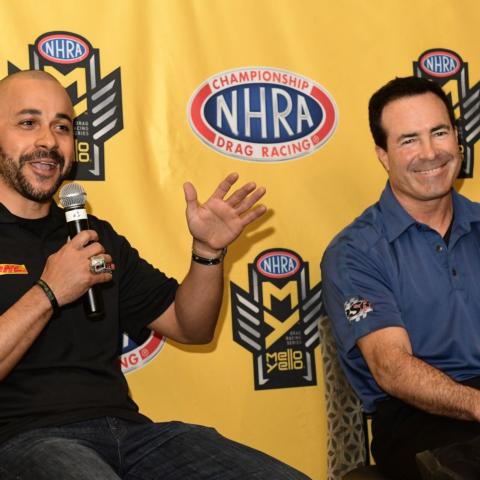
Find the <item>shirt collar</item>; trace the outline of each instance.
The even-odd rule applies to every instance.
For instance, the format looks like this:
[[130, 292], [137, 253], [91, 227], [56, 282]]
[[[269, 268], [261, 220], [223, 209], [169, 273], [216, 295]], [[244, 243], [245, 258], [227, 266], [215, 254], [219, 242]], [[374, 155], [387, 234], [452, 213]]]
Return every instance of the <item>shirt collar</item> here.
[[388, 181], [379, 201], [379, 207], [384, 216], [386, 221], [384, 223], [388, 241], [391, 242], [395, 239], [409, 227], [416, 222], [405, 210], [400, 204], [393, 193], [389, 182]]
[[461, 195], [454, 190], [452, 190], [452, 194], [454, 214], [454, 222], [452, 231], [457, 230], [465, 232], [470, 232], [472, 223], [480, 222], [480, 204], [472, 201]]
[[[16, 224], [24, 222], [28, 220], [17, 216], [10, 212], [4, 205], [0, 203], [0, 224]], [[55, 204], [52, 200], [49, 212], [47, 216], [52, 218], [56, 223], [64, 222], [65, 216], [64, 218], [63, 210]]]
[[[393, 241], [412, 225], [417, 223], [414, 218], [410, 216], [400, 204], [393, 193], [389, 182], [388, 181], [379, 201], [380, 209], [385, 217], [385, 229], [389, 243]], [[480, 222], [480, 204], [471, 201], [452, 189], [452, 196], [454, 215], [454, 223], [452, 228], [452, 232], [458, 229], [468, 233], [471, 229], [471, 223]]]

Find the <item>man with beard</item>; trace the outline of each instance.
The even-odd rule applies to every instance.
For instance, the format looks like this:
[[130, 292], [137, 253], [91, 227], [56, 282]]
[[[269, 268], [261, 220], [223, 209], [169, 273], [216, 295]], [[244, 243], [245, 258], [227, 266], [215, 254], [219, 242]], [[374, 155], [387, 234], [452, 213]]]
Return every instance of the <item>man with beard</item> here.
[[448, 98], [438, 84], [425, 79], [406, 77], [390, 81], [373, 95], [369, 104], [369, 120], [378, 158], [388, 173], [388, 181], [379, 201], [368, 209], [332, 241], [321, 260], [324, 301], [334, 332], [343, 369], [367, 412], [372, 413], [372, 451], [378, 466], [392, 479], [480, 479], [480, 229], [480, 206], [452, 190], [462, 162], [453, 112]]
[[[6, 274], [0, 276], [0, 478], [29, 480], [208, 479], [306, 479], [305, 475], [262, 453], [226, 439], [210, 428], [176, 422], [154, 423], [141, 414], [131, 398], [118, 361], [120, 335], [124, 331], [139, 342], [152, 330], [181, 343], [206, 343], [212, 339], [221, 303], [223, 284], [222, 262], [226, 247], [238, 237], [244, 228], [265, 212], [265, 206], [255, 206], [266, 191], [251, 182], [228, 194], [239, 176], [230, 174], [203, 205], [198, 203], [195, 188], [189, 183], [184, 184], [188, 226], [193, 238], [193, 252], [190, 270], [180, 285], [140, 258], [137, 251], [106, 222], [92, 216], [88, 219], [92, 229], [80, 233], [69, 241], [63, 212], [51, 199], [74, 162], [73, 109], [66, 91], [53, 77], [44, 72], [26, 71], [12, 75], [0, 81], [0, 262]], [[85, 315], [81, 298], [94, 284], [101, 288], [105, 306], [104, 318], [91, 322]], [[106, 265], [99, 272], [92, 268], [91, 258]]]

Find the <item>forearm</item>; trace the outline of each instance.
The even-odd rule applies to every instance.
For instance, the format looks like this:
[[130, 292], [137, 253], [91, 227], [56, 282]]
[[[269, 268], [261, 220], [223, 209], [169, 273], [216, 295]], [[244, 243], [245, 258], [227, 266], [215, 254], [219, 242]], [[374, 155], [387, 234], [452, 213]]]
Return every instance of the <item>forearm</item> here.
[[465, 420], [480, 421], [480, 391], [458, 383], [442, 372], [410, 354], [402, 351], [390, 365], [384, 365], [381, 374], [378, 368], [374, 376], [381, 387], [392, 396], [396, 397], [418, 408], [430, 413]]
[[178, 288], [175, 299], [175, 311], [178, 325], [186, 342], [191, 343], [208, 343], [212, 339], [220, 310], [222, 301], [223, 291], [223, 263], [208, 266], [199, 264], [192, 261], [189, 271], [182, 283]]
[[0, 316], [0, 380], [5, 378], [23, 356], [47, 324], [53, 312], [51, 304], [43, 291], [38, 286], [34, 286], [19, 299], [19, 300]]
[[[257, 188], [254, 182], [249, 182], [226, 197], [239, 175], [235, 173], [229, 175], [221, 182], [207, 201], [203, 204], [198, 203], [196, 190], [189, 181], [184, 184], [185, 199], [187, 204], [186, 212], [188, 227], [193, 239], [193, 250], [198, 258], [193, 258], [188, 274], [177, 291], [174, 303], [152, 322], [147, 326], [158, 333], [183, 343], [208, 343], [213, 337], [221, 306], [223, 293], [223, 259], [224, 249], [228, 246], [242, 233], [243, 229], [265, 213], [265, 206], [254, 206], [265, 193], [265, 189], [261, 187]], [[206, 265], [201, 262], [201, 258], [217, 260]]]

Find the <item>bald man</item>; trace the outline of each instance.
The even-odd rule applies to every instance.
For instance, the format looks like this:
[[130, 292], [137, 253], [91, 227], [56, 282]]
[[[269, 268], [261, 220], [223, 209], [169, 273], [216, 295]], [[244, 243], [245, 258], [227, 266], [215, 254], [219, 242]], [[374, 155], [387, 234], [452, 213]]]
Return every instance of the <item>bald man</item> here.
[[[51, 199], [74, 163], [73, 108], [67, 93], [54, 77], [40, 71], [24, 71], [10, 76], [0, 81], [0, 263], [7, 266], [6, 274], [0, 276], [0, 469], [0, 478], [29, 480], [154, 479], [306, 479], [305, 475], [262, 453], [226, 439], [212, 429], [178, 422], [155, 423], [141, 414], [130, 396], [118, 362], [120, 334], [124, 331], [140, 343], [151, 330], [182, 343], [207, 343], [214, 334], [223, 292], [223, 259], [226, 247], [238, 237], [245, 227], [263, 214], [266, 208], [256, 205], [266, 190], [250, 182], [229, 194], [238, 177], [235, 173], [227, 176], [204, 204], [198, 204], [195, 188], [189, 182], [184, 185], [188, 227], [192, 235], [193, 254], [189, 272], [180, 284], [143, 260], [124, 237], [119, 236], [108, 223], [93, 216], [88, 217], [91, 230], [81, 232], [69, 242], [64, 214]], [[105, 313], [102, 321], [92, 322], [85, 315], [81, 298], [92, 285], [99, 285], [105, 305]], [[91, 268], [91, 257], [98, 257], [110, 267], [97, 272]]]

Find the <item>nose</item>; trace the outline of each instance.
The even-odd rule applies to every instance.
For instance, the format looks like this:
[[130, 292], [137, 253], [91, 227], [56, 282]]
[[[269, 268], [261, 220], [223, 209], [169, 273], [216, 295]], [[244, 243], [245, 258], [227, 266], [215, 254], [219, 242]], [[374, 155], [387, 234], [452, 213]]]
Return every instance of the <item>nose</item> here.
[[43, 126], [39, 131], [35, 142], [35, 146], [39, 148], [53, 149], [58, 147], [58, 143], [56, 135], [52, 131], [49, 126]]
[[427, 138], [422, 141], [422, 146], [421, 144], [422, 150], [422, 157], [426, 158], [427, 159], [434, 159], [436, 154], [433, 142], [431, 138]]

